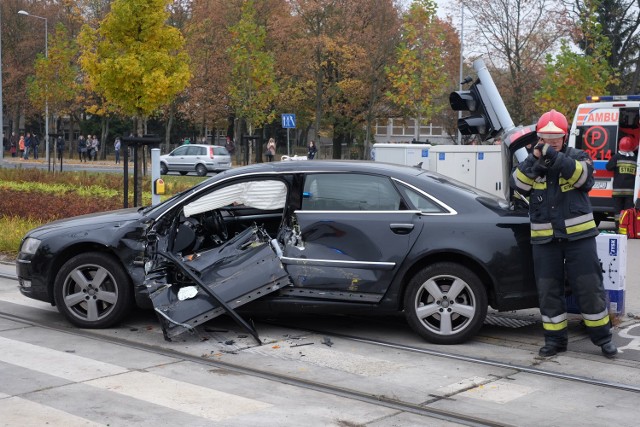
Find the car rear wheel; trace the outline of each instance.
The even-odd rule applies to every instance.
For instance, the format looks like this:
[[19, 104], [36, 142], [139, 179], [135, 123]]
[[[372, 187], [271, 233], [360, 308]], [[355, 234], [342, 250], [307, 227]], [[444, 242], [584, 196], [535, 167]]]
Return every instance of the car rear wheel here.
[[166, 164], [162, 163], [160, 165], [160, 172], [162, 175], [166, 175], [168, 172], [168, 168]]
[[203, 165], [201, 164], [197, 164], [199, 165], [196, 165], [196, 172], [198, 176], [206, 176], [208, 171], [207, 172], [207, 168]]
[[102, 253], [90, 252], [75, 256], [65, 263], [57, 274], [54, 286], [54, 296], [58, 310], [74, 325], [85, 328], [107, 328], [121, 321], [129, 311], [132, 301], [132, 287], [129, 279], [116, 259], [109, 255]]
[[409, 283], [404, 300], [405, 315], [409, 324], [417, 333], [430, 342], [438, 344], [455, 344], [463, 342], [475, 335], [482, 326], [487, 312], [487, 299], [486, 292], [479, 278], [469, 269], [459, 264], [446, 262], [442, 262], [428, 266], [415, 275]]

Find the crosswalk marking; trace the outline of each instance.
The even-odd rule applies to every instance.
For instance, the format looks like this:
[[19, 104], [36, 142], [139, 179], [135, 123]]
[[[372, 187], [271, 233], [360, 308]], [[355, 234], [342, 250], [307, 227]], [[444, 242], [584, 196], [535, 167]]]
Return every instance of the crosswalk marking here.
[[269, 408], [271, 404], [199, 386], [144, 372], [131, 372], [121, 375], [96, 379], [86, 383], [90, 385], [166, 407], [216, 421], [220, 421], [230, 417]]
[[81, 382], [109, 375], [119, 374], [128, 371], [125, 368], [76, 355], [46, 348], [6, 338], [0, 336], [0, 348], [4, 349], [0, 353], [0, 361], [47, 374], [75, 382]]
[[8, 426], [37, 427], [48, 425], [54, 426], [77, 427], [81, 427], [103, 426], [103, 424], [99, 424], [54, 408], [17, 397], [8, 397], [10, 398], [0, 399], [0, 427]]
[[130, 371], [123, 367], [90, 359], [80, 356], [6, 338], [0, 336], [0, 361], [75, 382], [83, 382], [88, 385], [197, 416], [218, 421], [234, 416], [269, 408], [271, 404], [216, 390], [144, 372]]

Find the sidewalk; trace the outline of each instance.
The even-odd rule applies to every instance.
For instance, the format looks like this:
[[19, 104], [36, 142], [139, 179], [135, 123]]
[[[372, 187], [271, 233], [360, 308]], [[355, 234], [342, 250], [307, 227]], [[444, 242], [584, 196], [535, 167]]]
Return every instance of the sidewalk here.
[[[123, 165], [123, 160], [121, 155], [120, 163], [116, 164], [113, 159], [91, 161], [81, 161], [76, 158], [71, 159], [63, 158], [63, 170], [65, 165], [70, 165], [88, 167], [102, 167], [109, 166], [114, 167]], [[7, 157], [5, 152], [5, 157], [0, 162], [4, 163], [13, 167], [20, 167], [20, 165], [46, 165], [46, 160], [43, 156], [36, 160], [32, 158], [25, 160], [18, 157]], [[53, 167], [59, 168], [61, 160], [52, 158], [50, 160]], [[134, 165], [131, 161], [129, 165]]]

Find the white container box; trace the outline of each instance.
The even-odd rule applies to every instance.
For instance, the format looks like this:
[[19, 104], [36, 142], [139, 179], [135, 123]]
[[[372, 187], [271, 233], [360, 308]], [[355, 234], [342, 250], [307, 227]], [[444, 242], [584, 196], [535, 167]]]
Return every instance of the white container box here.
[[[603, 233], [596, 237], [598, 255], [602, 269], [604, 287], [607, 295], [610, 313], [617, 316], [622, 316], [625, 312], [626, 266], [627, 268], [627, 236], [623, 235]], [[567, 298], [568, 313], [581, 313], [576, 300], [572, 295]]]

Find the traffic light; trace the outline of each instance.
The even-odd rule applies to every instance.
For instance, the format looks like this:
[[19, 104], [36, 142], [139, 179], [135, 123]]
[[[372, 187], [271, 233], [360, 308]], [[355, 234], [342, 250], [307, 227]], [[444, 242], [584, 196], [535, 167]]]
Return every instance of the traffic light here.
[[475, 83], [470, 86], [469, 90], [451, 92], [449, 97], [451, 108], [456, 111], [470, 111], [472, 115], [458, 119], [458, 129], [462, 135], [479, 135], [482, 141], [495, 136], [501, 131], [501, 126], [490, 100], [485, 91], [479, 79]]

